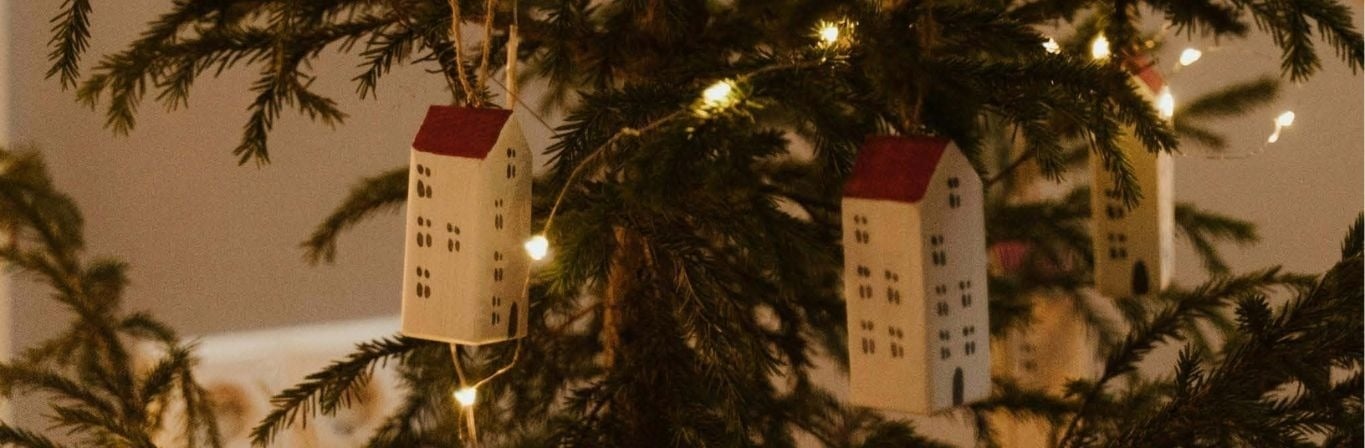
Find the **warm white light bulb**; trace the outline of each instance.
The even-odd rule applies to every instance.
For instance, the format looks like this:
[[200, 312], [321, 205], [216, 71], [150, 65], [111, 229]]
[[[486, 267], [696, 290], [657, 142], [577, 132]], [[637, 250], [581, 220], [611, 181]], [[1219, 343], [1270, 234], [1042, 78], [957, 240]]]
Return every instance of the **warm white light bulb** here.
[[1093, 59], [1099, 60], [1108, 58], [1111, 54], [1110, 48], [1110, 44], [1105, 35], [1101, 34], [1096, 37], [1092, 42], [1091, 47], [1091, 54]]
[[1061, 49], [1059, 43], [1053, 38], [1049, 37], [1042, 45], [1046, 52], [1052, 54], [1056, 54], [1060, 53]]
[[1175, 107], [1175, 99], [1169, 87], [1164, 87], [1157, 98], [1157, 108], [1159, 113], [1162, 118], [1168, 119], [1173, 116]]
[[832, 46], [838, 43], [840, 36], [840, 29], [835, 23], [827, 22], [823, 22], [819, 28], [818, 34], [820, 40], [824, 46]]
[[465, 387], [453, 393], [454, 397], [462, 407], [469, 407], [475, 405], [477, 398], [477, 390], [471, 387]]
[[547, 238], [542, 235], [536, 235], [527, 240], [524, 244], [524, 247], [529, 256], [534, 260], [541, 260], [545, 258], [548, 252], [549, 244]]
[[736, 86], [733, 80], [726, 79], [717, 82], [706, 88], [702, 93], [699, 103], [694, 108], [694, 112], [701, 117], [708, 117], [721, 112], [734, 105], [738, 102], [738, 95]]
[[1296, 117], [1294, 111], [1286, 111], [1276, 117], [1275, 121], [1276, 127], [1287, 127], [1291, 126], [1294, 122]]
[[1267, 143], [1276, 143], [1280, 137], [1281, 133], [1283, 129], [1292, 126], [1296, 117], [1294, 111], [1286, 111], [1274, 118], [1275, 126], [1274, 130], [1267, 140]]
[[1179, 62], [1181, 66], [1188, 66], [1199, 60], [1202, 56], [1202, 51], [1194, 48], [1185, 48], [1179, 56]]
[[734, 87], [733, 82], [727, 80], [723, 80], [715, 83], [704, 90], [702, 94], [703, 99], [707, 106], [716, 107], [722, 107], [731, 101], [731, 97]]

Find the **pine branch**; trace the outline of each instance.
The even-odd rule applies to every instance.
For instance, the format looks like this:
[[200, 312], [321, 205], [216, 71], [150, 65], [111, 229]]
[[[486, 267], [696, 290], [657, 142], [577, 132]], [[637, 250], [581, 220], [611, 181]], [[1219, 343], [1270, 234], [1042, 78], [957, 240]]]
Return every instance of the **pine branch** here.
[[65, 446], [61, 445], [38, 434], [14, 427], [4, 423], [0, 423], [0, 445], [5, 445], [23, 448], [64, 448]]
[[1278, 98], [1281, 85], [1279, 79], [1272, 77], [1262, 77], [1252, 80], [1239, 82], [1225, 86], [1216, 91], [1205, 94], [1185, 104], [1174, 113], [1181, 121], [1211, 118], [1220, 118], [1240, 116], [1250, 109], [1269, 104]]
[[1228, 271], [1228, 267], [1215, 248], [1215, 243], [1227, 241], [1241, 245], [1245, 245], [1257, 242], [1259, 237], [1252, 223], [1212, 212], [1200, 210], [1187, 203], [1179, 203], [1175, 209], [1175, 222], [1182, 235], [1189, 239], [1204, 264], [1206, 270], [1214, 274], [1223, 274]]
[[[1188, 353], [1184, 355], [1177, 377], [1178, 391], [1173, 400], [1151, 418], [1130, 425], [1112, 445], [1119, 446], [1156, 446], [1186, 440], [1235, 440], [1262, 446], [1303, 443], [1319, 427], [1332, 427], [1331, 420], [1322, 420], [1314, 415], [1341, 415], [1341, 401], [1331, 399], [1295, 405], [1266, 396], [1289, 382], [1298, 383], [1306, 394], [1331, 397], [1334, 387], [1326, 380], [1329, 366], [1358, 369], [1365, 337], [1349, 329], [1365, 330], [1361, 320], [1363, 286], [1361, 272], [1365, 268], [1358, 254], [1342, 260], [1310, 291], [1293, 300], [1273, 315], [1265, 298], [1257, 296], [1242, 301], [1239, 306], [1240, 328], [1249, 336], [1231, 344], [1223, 361], [1206, 374]], [[1302, 412], [1285, 412], [1299, 406], [1310, 406]], [[1352, 420], [1345, 427], [1358, 427], [1360, 422]], [[1210, 432], [1215, 425], [1220, 430]]]
[[1235, 4], [1248, 11], [1259, 29], [1269, 34], [1283, 51], [1281, 71], [1295, 81], [1304, 81], [1320, 68], [1321, 62], [1314, 47], [1310, 20], [1315, 21], [1322, 38], [1334, 47], [1339, 57], [1344, 60], [1353, 71], [1359, 70], [1365, 58], [1365, 39], [1354, 26], [1350, 9], [1332, 0], [1282, 0], [1264, 1], [1234, 0]]
[[338, 238], [342, 232], [378, 213], [396, 209], [406, 201], [408, 184], [408, 166], [402, 166], [362, 180], [353, 186], [348, 196], [314, 231], [310, 238], [301, 245], [306, 251], [305, 258], [311, 263], [330, 262], [335, 259]]
[[1226, 36], [1241, 37], [1247, 34], [1249, 27], [1241, 18], [1241, 12], [1235, 7], [1218, 2], [1206, 0], [1144, 0], [1152, 7], [1162, 11], [1177, 31], [1183, 31], [1188, 37], [1197, 34], [1219, 37]]
[[10, 364], [0, 364], [0, 390], [4, 391], [6, 396], [12, 396], [16, 389], [24, 389], [40, 391], [51, 394], [60, 399], [77, 403], [86, 408], [104, 415], [119, 415], [116, 405], [106, 397], [100, 395], [93, 390], [70, 380], [52, 371], [36, 370]]
[[1108, 382], [1120, 376], [1134, 371], [1140, 361], [1163, 341], [1180, 338], [1182, 333], [1197, 316], [1215, 313], [1238, 297], [1259, 292], [1269, 287], [1298, 281], [1297, 277], [1278, 274], [1278, 269], [1269, 269], [1249, 274], [1214, 279], [1189, 292], [1177, 292], [1171, 298], [1174, 304], [1153, 316], [1146, 322], [1138, 324], [1122, 342], [1111, 350], [1105, 361], [1103, 371], [1083, 397], [1078, 412], [1071, 420], [1058, 445], [1068, 447], [1090, 437], [1084, 433], [1089, 431], [1084, 424]]
[[1365, 212], [1357, 216], [1356, 220], [1350, 227], [1341, 245], [1342, 258], [1347, 258], [1360, 255], [1365, 251]]
[[374, 369], [392, 358], [401, 360], [414, 350], [433, 343], [404, 337], [392, 337], [358, 344], [355, 351], [344, 360], [337, 361], [322, 370], [306, 376], [303, 382], [281, 392], [270, 399], [274, 409], [251, 431], [252, 445], [261, 447], [269, 446], [278, 432], [302, 418], [305, 425], [308, 418], [317, 414], [331, 415], [343, 407], [348, 407], [358, 390], [367, 384]]
[[1204, 147], [1217, 151], [1221, 151], [1226, 150], [1228, 144], [1225, 136], [1211, 129], [1197, 125], [1185, 120], [1176, 120], [1173, 124], [1173, 130], [1182, 142], [1194, 142]]
[[46, 74], [47, 79], [57, 75], [64, 89], [74, 87], [79, 79], [79, 65], [81, 56], [89, 46], [91, 5], [89, 0], [64, 0], [61, 12], [50, 21], [53, 25], [49, 45], [52, 49], [48, 56], [52, 63]]

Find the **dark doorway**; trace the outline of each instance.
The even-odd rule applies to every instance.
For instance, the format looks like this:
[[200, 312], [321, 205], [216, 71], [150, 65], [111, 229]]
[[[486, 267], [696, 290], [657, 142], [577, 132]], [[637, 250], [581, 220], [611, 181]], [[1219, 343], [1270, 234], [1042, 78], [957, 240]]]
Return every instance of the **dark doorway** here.
[[1134, 295], [1143, 295], [1150, 292], [1150, 276], [1147, 267], [1143, 261], [1139, 260], [1133, 265], [1132, 280], [1132, 291]]
[[518, 306], [517, 303], [512, 303], [509, 312], [508, 333], [508, 339], [515, 338], [517, 335], [519, 324]]
[[952, 393], [953, 399], [952, 401], [954, 406], [962, 405], [964, 397], [964, 379], [962, 370], [960, 367], [955, 369], [953, 376]]

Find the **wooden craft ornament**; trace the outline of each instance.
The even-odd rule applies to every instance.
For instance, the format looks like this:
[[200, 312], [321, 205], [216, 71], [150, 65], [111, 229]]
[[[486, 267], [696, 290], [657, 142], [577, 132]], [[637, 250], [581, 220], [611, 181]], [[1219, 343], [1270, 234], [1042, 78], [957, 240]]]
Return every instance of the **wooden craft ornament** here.
[[[1116, 298], [1156, 293], [1169, 285], [1174, 263], [1174, 221], [1173, 162], [1171, 154], [1164, 152], [1151, 153], [1133, 135], [1130, 128], [1119, 144], [1131, 166], [1142, 196], [1136, 207], [1130, 209], [1120, 200], [1113, 175], [1105, 170], [1099, 157], [1089, 158], [1094, 181], [1091, 190], [1091, 200], [1096, 289], [1103, 295]], [[1140, 91], [1149, 101], [1156, 102], [1157, 93], [1163, 90], [1164, 82], [1161, 76], [1145, 58], [1138, 58], [1127, 64], [1136, 68], [1134, 81]]]
[[440, 106], [431, 106], [412, 146], [410, 161], [401, 331], [405, 336], [468, 345], [477, 345], [524, 337], [526, 330], [527, 297], [526, 282], [530, 261], [522, 245], [530, 235], [531, 154], [515, 116], [509, 110]]
[[883, 136], [869, 138], [860, 151], [844, 193], [842, 212], [845, 257], [844, 282], [849, 334], [851, 402], [861, 405], [924, 415], [986, 397], [990, 390], [990, 359], [985, 236], [982, 183], [970, 164], [954, 144], [943, 138]]

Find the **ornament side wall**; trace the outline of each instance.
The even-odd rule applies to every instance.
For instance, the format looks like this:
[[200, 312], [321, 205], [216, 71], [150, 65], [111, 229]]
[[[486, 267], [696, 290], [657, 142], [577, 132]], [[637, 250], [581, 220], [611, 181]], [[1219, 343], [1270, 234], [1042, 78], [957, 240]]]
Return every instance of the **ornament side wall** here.
[[[931, 306], [929, 317], [932, 344], [929, 353], [933, 374], [933, 408], [939, 410], [986, 398], [991, 390], [989, 321], [987, 279], [988, 259], [986, 255], [983, 187], [971, 164], [954, 144], [949, 143], [932, 178], [925, 195], [918, 205], [923, 209], [924, 223], [923, 237], [930, 251], [924, 254], [927, 304]], [[939, 253], [940, 263], [934, 264], [934, 251]]]
[[1126, 209], [1113, 190], [1115, 183], [1112, 176], [1103, 169], [1097, 157], [1091, 157], [1092, 174], [1097, 181], [1091, 193], [1094, 234], [1095, 279], [1096, 287], [1103, 295], [1111, 297], [1126, 297], [1157, 292], [1169, 285], [1173, 266], [1174, 237], [1173, 164], [1170, 154], [1150, 154], [1133, 137], [1125, 137], [1121, 144], [1131, 164], [1143, 197], [1135, 209]]
[[922, 260], [921, 221], [918, 208], [911, 204], [885, 200], [845, 198], [843, 202], [843, 243], [845, 248], [844, 293], [846, 300], [849, 337], [851, 402], [870, 407], [925, 413], [930, 409], [928, 357], [927, 306], [924, 302], [924, 286]]
[[[1167, 153], [1150, 153], [1132, 134], [1132, 129], [1125, 129], [1126, 135], [1118, 142], [1132, 168], [1143, 197], [1134, 209], [1126, 209], [1114, 191], [1115, 179], [1106, 171], [1098, 157], [1090, 157], [1092, 177], [1091, 197], [1096, 289], [1107, 297], [1127, 297], [1158, 292], [1168, 286], [1174, 269], [1174, 169], [1172, 156]], [[1149, 101], [1155, 103], [1155, 91], [1161, 89], [1163, 81], [1158, 73], [1148, 64], [1132, 80], [1141, 94]]]
[[[1066, 297], [1037, 294], [1032, 297], [1033, 306], [1030, 325], [1025, 329], [1011, 330], [1005, 339], [993, 341], [993, 368], [999, 373], [1012, 379], [1023, 388], [1044, 390], [1061, 396], [1068, 381], [1079, 379], [1093, 379], [1098, 375], [1101, 364], [1094, 330], [1077, 320], [1073, 303]], [[1000, 431], [999, 440], [1003, 448], [1026, 448], [1051, 446], [1053, 437], [1051, 424], [1033, 419], [1019, 419], [1006, 414], [994, 419], [995, 425]]]
[[485, 160], [483, 166], [483, 191], [493, 193], [483, 201], [491, 206], [483, 218], [487, 245], [480, 252], [493, 264], [482, 274], [491, 280], [490, 295], [486, 300], [488, 307], [484, 314], [490, 323], [485, 336], [489, 342], [524, 337], [526, 333], [528, 301], [527, 280], [531, 262], [522, 245], [531, 236], [532, 163], [530, 149], [522, 133], [518, 120], [511, 115], [499, 136], [498, 144]]

